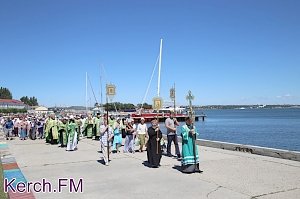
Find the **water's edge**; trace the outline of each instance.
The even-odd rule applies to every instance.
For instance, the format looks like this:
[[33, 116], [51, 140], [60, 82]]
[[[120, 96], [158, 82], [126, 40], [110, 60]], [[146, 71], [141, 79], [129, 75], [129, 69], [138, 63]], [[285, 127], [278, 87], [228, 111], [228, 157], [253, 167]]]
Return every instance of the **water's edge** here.
[[[229, 150], [233, 151], [237, 151], [249, 153], [259, 155], [277, 158], [286, 159], [296, 161], [300, 161], [300, 152], [295, 151], [291, 151], [278, 149], [263, 147], [248, 145], [224, 142], [207, 140], [201, 139], [197, 139], [196, 142], [197, 145], [202, 146], [215, 148]], [[178, 141], [181, 142], [182, 138], [178, 135]], [[163, 138], [167, 140], [167, 136], [163, 134]]]

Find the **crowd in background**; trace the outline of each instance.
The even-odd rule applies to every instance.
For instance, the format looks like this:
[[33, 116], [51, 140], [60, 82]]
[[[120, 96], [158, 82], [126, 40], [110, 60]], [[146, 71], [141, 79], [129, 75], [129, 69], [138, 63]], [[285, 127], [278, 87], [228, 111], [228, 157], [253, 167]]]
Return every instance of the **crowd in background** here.
[[84, 115], [64, 115], [64, 116], [52, 114], [48, 115], [29, 115], [27, 114], [19, 116], [19, 115], [4, 117], [0, 117], [0, 126], [2, 126], [7, 140], [11, 140], [17, 138], [21, 140], [32, 139], [30, 140], [41, 139], [45, 139], [46, 143], [55, 144], [59, 144], [63, 147], [65, 147], [67, 142], [67, 137], [69, 129], [68, 128], [71, 122], [75, 124], [74, 130], [76, 131], [77, 142], [82, 138], [100, 140], [104, 133], [100, 130], [104, 128], [107, 120], [109, 125], [112, 129], [112, 134], [109, 140], [112, 147], [112, 152], [120, 152], [120, 147], [125, 139], [123, 152], [128, 153], [135, 153], [134, 145], [139, 145], [139, 151], [142, 152], [145, 150], [146, 141], [148, 137], [147, 132], [148, 128], [144, 118], [141, 118], [140, 124], [135, 124], [133, 118], [127, 117], [120, 118], [112, 115], [107, 118], [105, 114], [103, 115], [98, 113], [95, 115], [90, 114]]

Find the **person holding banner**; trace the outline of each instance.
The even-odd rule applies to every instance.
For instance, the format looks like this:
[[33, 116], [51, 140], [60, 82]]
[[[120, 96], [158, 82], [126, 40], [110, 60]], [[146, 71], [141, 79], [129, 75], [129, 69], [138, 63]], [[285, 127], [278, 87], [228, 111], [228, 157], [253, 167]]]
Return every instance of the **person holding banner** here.
[[202, 172], [199, 168], [199, 162], [198, 147], [195, 143], [195, 139], [197, 134], [197, 130], [195, 126], [192, 123], [192, 117], [188, 117], [184, 120], [186, 120], [186, 124], [181, 127], [182, 145], [182, 161], [181, 159], [182, 167], [182, 172], [185, 173], [193, 173], [197, 172], [201, 173]]
[[[110, 165], [109, 164], [108, 153], [110, 153], [111, 149], [111, 141], [113, 138], [113, 131], [112, 127], [111, 127], [107, 124], [107, 120], [105, 119], [104, 118], [103, 123], [100, 127], [100, 150], [102, 155], [101, 159], [102, 158], [106, 166]], [[107, 151], [108, 150], [110, 151]]]

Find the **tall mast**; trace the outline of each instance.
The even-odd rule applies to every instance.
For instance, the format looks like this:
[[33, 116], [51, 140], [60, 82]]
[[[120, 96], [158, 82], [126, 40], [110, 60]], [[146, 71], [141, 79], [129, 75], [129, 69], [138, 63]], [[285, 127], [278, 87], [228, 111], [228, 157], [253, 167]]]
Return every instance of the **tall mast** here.
[[88, 85], [87, 80], [88, 76], [87, 78], [87, 71], [86, 74], [86, 97], [85, 101], [86, 107], [86, 113], [88, 109], [87, 106], [88, 106], [87, 103], [88, 99], [86, 98], [88, 98], [87, 91], [87, 83]]
[[100, 93], [101, 97], [100, 95], [101, 98], [100, 102], [101, 100], [101, 108], [103, 105], [103, 99], [102, 86], [102, 72], [101, 74], [102, 70], [101, 69], [102, 69], [100, 65], [100, 88], [101, 94]]
[[162, 41], [163, 41], [161, 38], [160, 45], [160, 49], [159, 58], [159, 62], [158, 77], [158, 87], [157, 94], [159, 98], [160, 96], [160, 85], [161, 71], [161, 65], [162, 51]]

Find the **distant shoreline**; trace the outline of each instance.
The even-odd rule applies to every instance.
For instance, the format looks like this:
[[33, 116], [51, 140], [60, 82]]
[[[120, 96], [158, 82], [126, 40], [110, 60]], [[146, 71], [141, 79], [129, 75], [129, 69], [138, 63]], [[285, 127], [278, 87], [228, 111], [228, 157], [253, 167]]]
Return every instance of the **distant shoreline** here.
[[[300, 108], [300, 105], [204, 105], [206, 106], [193, 105], [194, 109], [274, 109], [293, 108]], [[58, 106], [56, 107], [50, 106], [49, 109], [85, 109], [85, 107], [83, 106], [66, 106], [62, 107]], [[180, 106], [182, 107], [189, 108], [188, 106]], [[93, 107], [88, 107], [88, 109], [91, 109], [95, 107]], [[137, 105], [136, 107], [138, 107]]]
[[208, 105], [206, 106], [195, 106], [195, 109], [205, 110], [212, 109], [241, 109], [239, 110], [248, 109], [296, 109], [300, 108], [300, 105]]

